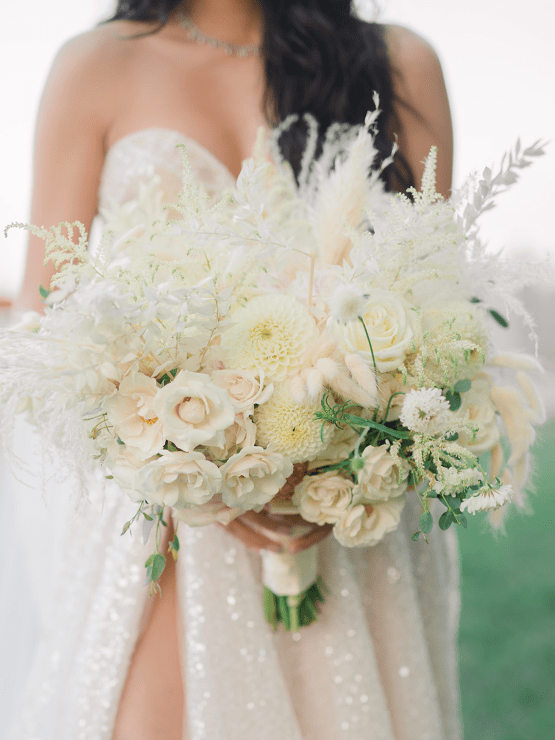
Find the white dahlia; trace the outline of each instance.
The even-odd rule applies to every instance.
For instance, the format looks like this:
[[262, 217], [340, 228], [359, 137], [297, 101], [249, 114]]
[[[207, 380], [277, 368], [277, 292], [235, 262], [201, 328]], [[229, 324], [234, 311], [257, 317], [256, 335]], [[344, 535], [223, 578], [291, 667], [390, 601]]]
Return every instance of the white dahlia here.
[[315, 322], [304, 306], [291, 296], [279, 294], [272, 294], [254, 297], [246, 306], [236, 309], [231, 316], [234, 325], [223, 335], [222, 342], [226, 366], [232, 368], [240, 368], [256, 374], [262, 369], [269, 381], [280, 381], [290, 374], [300, 365], [308, 343], [315, 338], [316, 332]]
[[449, 416], [450, 408], [447, 401], [438, 388], [422, 388], [411, 392], [405, 395], [401, 413], [399, 418], [402, 424], [411, 431], [430, 435], [445, 431], [449, 423]]
[[320, 407], [316, 404], [306, 401], [299, 403], [293, 400], [286, 386], [278, 386], [270, 400], [256, 410], [255, 415], [255, 421], [257, 428], [257, 443], [265, 447], [271, 444], [274, 450], [287, 457], [294, 463], [312, 459], [325, 449], [329, 443], [333, 434], [333, 425], [326, 424], [322, 433], [322, 421], [315, 418], [315, 413]]

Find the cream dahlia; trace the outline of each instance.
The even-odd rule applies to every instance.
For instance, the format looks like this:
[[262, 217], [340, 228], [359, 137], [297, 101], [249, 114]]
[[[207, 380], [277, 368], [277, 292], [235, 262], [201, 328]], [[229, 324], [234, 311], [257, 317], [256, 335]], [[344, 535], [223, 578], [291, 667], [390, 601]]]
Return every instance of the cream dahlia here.
[[316, 332], [315, 322], [304, 306], [291, 296], [278, 294], [253, 297], [246, 306], [236, 309], [231, 316], [234, 325], [223, 335], [222, 342], [226, 367], [240, 368], [257, 375], [261, 369], [269, 380], [276, 381], [282, 380], [296, 369], [301, 363], [305, 351], [309, 342], [315, 338]]
[[320, 406], [307, 401], [300, 403], [293, 400], [287, 388], [283, 385], [277, 387], [271, 399], [255, 411], [255, 422], [257, 426], [257, 443], [263, 446], [267, 446], [271, 444], [276, 451], [289, 458], [294, 463], [313, 459], [317, 455], [327, 446], [333, 436], [333, 425], [326, 424], [322, 430], [322, 422], [316, 419], [314, 415]]

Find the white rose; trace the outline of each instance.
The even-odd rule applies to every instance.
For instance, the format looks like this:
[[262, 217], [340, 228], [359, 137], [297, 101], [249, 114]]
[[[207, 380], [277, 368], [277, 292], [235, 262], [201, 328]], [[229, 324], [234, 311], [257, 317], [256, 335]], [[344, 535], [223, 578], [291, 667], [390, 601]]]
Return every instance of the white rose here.
[[296, 487], [292, 502], [298, 507], [300, 515], [306, 520], [321, 525], [328, 523], [335, 523], [345, 512], [351, 503], [354, 484], [351, 480], [338, 475], [331, 470], [319, 475], [308, 476]]
[[225, 390], [214, 384], [207, 374], [181, 370], [173, 381], [159, 390], [154, 401], [154, 408], [161, 421], [165, 437], [187, 453], [203, 443], [224, 447], [224, 430], [234, 422], [235, 411]]
[[[365, 303], [363, 318], [372, 344], [377, 370], [382, 373], [397, 369], [403, 364], [406, 354], [412, 351], [414, 345], [418, 343], [416, 316], [409, 303], [402, 296], [386, 290], [372, 289]], [[360, 321], [343, 324], [334, 321], [330, 323], [344, 350], [350, 353], [357, 353], [364, 358], [369, 365], [373, 366], [372, 356], [365, 331]]]
[[239, 451], [243, 447], [254, 446], [256, 443], [256, 426], [250, 418], [245, 417], [241, 414], [237, 414], [235, 418], [235, 422], [224, 430], [224, 442], [223, 446], [213, 445], [207, 445], [212, 457], [217, 459], [226, 460]]
[[225, 369], [212, 372], [212, 379], [215, 384], [227, 391], [231, 404], [235, 407], [236, 411], [245, 415], [249, 415], [253, 413], [255, 404], [259, 405], [264, 403], [271, 397], [274, 388], [272, 383], [264, 387], [264, 373], [260, 370], [260, 379], [257, 379], [253, 373], [243, 370], [233, 370]]
[[213, 463], [207, 460], [201, 452], [171, 452], [163, 449], [160, 457], [156, 458], [139, 469], [133, 478], [133, 488], [145, 499], [151, 504], [168, 505], [178, 509], [190, 506], [199, 506], [209, 501], [215, 493], [219, 492], [221, 487], [221, 476], [220, 469]]
[[[142, 491], [136, 490], [134, 486], [135, 478], [139, 470], [147, 464], [144, 460], [140, 460], [131, 452], [121, 445], [116, 444], [108, 445], [107, 466], [113, 476], [114, 480], [125, 492], [133, 502], [139, 503], [145, 499], [145, 495]], [[118, 455], [116, 447], [120, 449]]]
[[365, 546], [372, 546], [381, 541], [386, 534], [396, 529], [399, 525], [401, 513], [405, 503], [405, 496], [403, 495], [381, 502], [377, 502], [371, 505], [357, 504], [349, 508], [339, 521], [334, 526], [333, 533], [338, 542], [346, 547]]
[[222, 490], [222, 500], [231, 507], [239, 506], [244, 510], [259, 508], [270, 501], [279, 491], [293, 471], [293, 465], [289, 459], [277, 453], [258, 446], [244, 447], [240, 452], [232, 456], [221, 469], [223, 481]]
[[180, 509], [176, 511], [177, 518], [192, 527], [203, 526], [217, 522], [226, 525], [245, 511], [240, 507], [231, 508], [224, 504], [220, 495], [216, 494], [211, 500], [204, 504], [190, 508]]
[[387, 500], [401, 495], [407, 490], [408, 466], [400, 465], [390, 453], [388, 443], [376, 447], [368, 446], [363, 452], [361, 456], [365, 466], [358, 472], [357, 483], [354, 493], [363, 503]]
[[105, 406], [109, 423], [114, 427], [113, 431], [138, 458], [144, 460], [161, 451], [165, 443], [165, 439], [162, 429], [162, 425], [153, 408], [154, 399], [159, 389], [154, 378], [149, 377], [133, 369], [121, 382], [118, 391], [105, 402]]
[[459, 443], [476, 455], [480, 455], [492, 449], [500, 441], [500, 434], [496, 414], [496, 410], [490, 396], [490, 390], [491, 384], [489, 378], [485, 375], [478, 375], [472, 382], [471, 388], [462, 394], [462, 403], [460, 408], [456, 413], [456, 417], [470, 421], [477, 425], [478, 429], [474, 441], [472, 441], [472, 434], [464, 432], [459, 433]]

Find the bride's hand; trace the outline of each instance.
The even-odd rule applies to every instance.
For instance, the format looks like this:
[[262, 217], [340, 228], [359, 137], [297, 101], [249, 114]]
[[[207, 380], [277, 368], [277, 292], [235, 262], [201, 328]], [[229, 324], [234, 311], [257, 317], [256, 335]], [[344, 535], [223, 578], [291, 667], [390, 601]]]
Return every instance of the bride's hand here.
[[[277, 552], [287, 552], [296, 553], [315, 545], [329, 534], [333, 525], [318, 525], [307, 522], [298, 515], [272, 514], [266, 511], [257, 512], [249, 511], [224, 526], [227, 531], [239, 539], [249, 548], [258, 550], [265, 549]], [[294, 527], [303, 527], [304, 533], [294, 536], [290, 536]], [[286, 535], [287, 539], [283, 542], [277, 541], [276, 535]]]

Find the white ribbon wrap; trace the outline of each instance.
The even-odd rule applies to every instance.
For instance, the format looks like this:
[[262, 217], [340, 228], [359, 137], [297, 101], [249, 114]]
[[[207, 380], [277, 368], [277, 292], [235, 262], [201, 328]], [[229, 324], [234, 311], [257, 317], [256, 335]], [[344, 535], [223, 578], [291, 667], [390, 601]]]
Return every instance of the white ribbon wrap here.
[[318, 574], [318, 561], [317, 554], [318, 546], [315, 545], [305, 550], [296, 554], [286, 553], [278, 553], [267, 550], [260, 550], [262, 561], [262, 580], [264, 585], [277, 596], [297, 596], [307, 589], [316, 581]]

